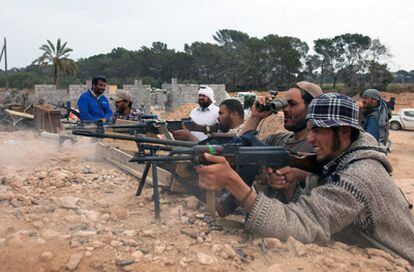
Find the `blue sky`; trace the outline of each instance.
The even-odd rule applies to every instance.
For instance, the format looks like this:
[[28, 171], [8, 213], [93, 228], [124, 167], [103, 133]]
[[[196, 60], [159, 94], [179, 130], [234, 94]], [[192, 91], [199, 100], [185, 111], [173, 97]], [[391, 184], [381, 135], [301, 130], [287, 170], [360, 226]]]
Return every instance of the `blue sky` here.
[[297, 37], [305, 41], [311, 46], [314, 39], [333, 36], [349, 32], [365, 34], [373, 38], [378, 38], [391, 49], [393, 56], [388, 62], [392, 70], [405, 69], [410, 70], [414, 69], [414, 16], [414, 0], [396, 0], [392, 1], [378, 0], [355, 0], [339, 1], [315, 0], [311, 1], [299, 0], [294, 1], [264, 0], [249, 1], [243, 0], [211, 0], [207, 1], [191, 0], [162, 1], [158, 0], [147, 1], [137, 0], [110, 1], [80, 0], [63, 1], [39, 0], [35, 1], [23, 0], [0, 0], [1, 13], [0, 20], [0, 38], [6, 36], [8, 43], [8, 57], [9, 67], [25, 67], [41, 54], [38, 47], [48, 39], [54, 41], [58, 38], [68, 42], [69, 47], [75, 49], [71, 56], [75, 59], [108, 52], [115, 47], [122, 47], [136, 51], [143, 45], [150, 46], [153, 41], [166, 42], [171, 49], [183, 50], [184, 44], [196, 41], [213, 42], [212, 35], [219, 29], [230, 28], [245, 32], [251, 36], [262, 37], [268, 34], [288, 35]]

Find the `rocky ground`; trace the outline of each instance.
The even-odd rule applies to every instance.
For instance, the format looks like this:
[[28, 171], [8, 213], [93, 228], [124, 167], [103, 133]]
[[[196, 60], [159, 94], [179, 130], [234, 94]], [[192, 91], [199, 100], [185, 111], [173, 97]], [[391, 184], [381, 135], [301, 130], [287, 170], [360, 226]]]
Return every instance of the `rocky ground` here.
[[[385, 252], [374, 249], [363, 249], [336, 242], [328, 245], [303, 244], [291, 238], [283, 242], [276, 239], [255, 237], [234, 226], [230, 228], [220, 227], [205, 211], [203, 206], [195, 197], [161, 191], [161, 222], [155, 222], [151, 188], [145, 188], [142, 196], [135, 197], [137, 179], [94, 157], [94, 143], [86, 138], [73, 145], [69, 142], [59, 147], [55, 140], [37, 136], [32, 132], [0, 133], [0, 223], [0, 271], [227, 271], [406, 271], [410, 268], [406, 261], [394, 258]], [[410, 132], [399, 132], [392, 135], [394, 142], [394, 152], [391, 157], [396, 170], [395, 176], [409, 198], [414, 201], [414, 184], [408, 160], [412, 160], [414, 144], [411, 144], [414, 134]], [[239, 216], [233, 220], [242, 221]]]

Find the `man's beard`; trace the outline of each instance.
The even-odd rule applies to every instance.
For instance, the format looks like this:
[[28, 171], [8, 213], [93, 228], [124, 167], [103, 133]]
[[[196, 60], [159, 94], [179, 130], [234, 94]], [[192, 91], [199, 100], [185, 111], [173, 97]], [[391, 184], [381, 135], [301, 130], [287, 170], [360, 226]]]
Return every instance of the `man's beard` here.
[[200, 106], [200, 107], [204, 109], [208, 107], [211, 103], [212, 102], [208, 101], [207, 102], [199, 100], [198, 103]]
[[364, 107], [366, 110], [370, 110], [378, 108], [378, 106], [376, 105], [368, 104]]
[[219, 130], [224, 133], [226, 133], [230, 131], [231, 127], [231, 126], [230, 122], [220, 122], [218, 125]]
[[[333, 137], [331, 147], [331, 152], [334, 153], [340, 149], [341, 147], [341, 141], [339, 135], [339, 130], [334, 130], [333, 133]], [[330, 156], [327, 157], [317, 162], [320, 163], [318, 164], [325, 165], [334, 159], [335, 159], [334, 157]]]
[[286, 125], [285, 123], [285, 129], [286, 129], [293, 132], [297, 132], [302, 130], [306, 128], [306, 121], [304, 118], [291, 125]]
[[124, 111], [126, 107], [125, 106], [121, 106], [117, 109], [116, 110], [117, 112], [122, 114]]
[[105, 89], [101, 90], [103, 89], [94, 88], [93, 90], [96, 95], [98, 96], [102, 95], [105, 91]]

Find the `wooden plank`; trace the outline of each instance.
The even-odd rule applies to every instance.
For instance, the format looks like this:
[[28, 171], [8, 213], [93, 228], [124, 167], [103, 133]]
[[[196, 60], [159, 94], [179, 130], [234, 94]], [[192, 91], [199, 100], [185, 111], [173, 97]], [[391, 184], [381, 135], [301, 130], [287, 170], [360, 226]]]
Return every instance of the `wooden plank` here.
[[20, 112], [8, 109], [5, 109], [5, 113], [6, 112], [11, 115], [14, 116], [30, 119], [34, 119], [34, 115], [28, 114], [29, 113]]
[[206, 191], [206, 197], [207, 211], [211, 216], [216, 217], [217, 215], [216, 206], [215, 208], [216, 204], [215, 192], [210, 191]]
[[[133, 153], [137, 151], [137, 146], [135, 142], [131, 141], [122, 140], [114, 139], [102, 139], [103, 143], [111, 145], [111, 146], [127, 152], [129, 153]], [[115, 124], [116, 125], [134, 125], [138, 123], [134, 121], [133, 121], [118, 119]], [[112, 129], [106, 129], [107, 132], [113, 134], [126, 135], [114, 132], [113, 131]]]
[[[104, 159], [115, 165], [125, 171], [136, 177], [141, 178], [143, 172], [146, 164], [140, 164], [128, 162], [133, 156], [123, 151], [113, 147], [106, 145], [102, 143], [98, 143], [96, 147], [96, 152], [99, 157]], [[157, 169], [158, 179], [158, 183], [160, 188], [170, 188], [172, 179], [171, 174], [167, 171], [158, 167]], [[152, 184], [152, 171], [150, 171], [147, 177], [147, 183]]]

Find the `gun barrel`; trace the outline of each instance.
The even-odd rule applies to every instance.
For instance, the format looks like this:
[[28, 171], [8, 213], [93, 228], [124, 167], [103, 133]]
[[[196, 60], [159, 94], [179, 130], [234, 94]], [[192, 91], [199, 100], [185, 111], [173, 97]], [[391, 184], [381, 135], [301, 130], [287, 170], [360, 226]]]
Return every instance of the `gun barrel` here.
[[141, 128], [145, 128], [148, 126], [144, 124], [128, 125], [104, 125], [100, 126], [87, 124], [88, 125], [83, 125], [71, 127], [68, 127], [65, 129], [69, 130], [88, 129], [95, 129], [100, 127], [107, 128], [113, 128], [128, 129]]
[[74, 130], [71, 132], [75, 135], [79, 135], [82, 136], [100, 138], [106, 138], [117, 139], [121, 140], [134, 141], [140, 143], [146, 143], [159, 144], [173, 146], [187, 147], [191, 147], [197, 144], [198, 143], [184, 141], [168, 140], [164, 140], [153, 138], [136, 136], [118, 135], [103, 133], [96, 133], [92, 131], [84, 130], [79, 129], [81, 130]]
[[148, 162], [157, 162], [176, 161], [190, 161], [192, 160], [192, 156], [166, 156], [162, 157], [158, 156], [134, 156], [129, 162], [145, 163]]

